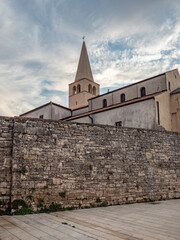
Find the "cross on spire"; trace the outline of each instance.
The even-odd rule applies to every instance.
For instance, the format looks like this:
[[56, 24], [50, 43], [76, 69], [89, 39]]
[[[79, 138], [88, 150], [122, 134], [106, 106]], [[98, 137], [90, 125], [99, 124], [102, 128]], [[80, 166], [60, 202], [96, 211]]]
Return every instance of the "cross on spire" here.
[[85, 40], [85, 36], [82, 37], [83, 41]]

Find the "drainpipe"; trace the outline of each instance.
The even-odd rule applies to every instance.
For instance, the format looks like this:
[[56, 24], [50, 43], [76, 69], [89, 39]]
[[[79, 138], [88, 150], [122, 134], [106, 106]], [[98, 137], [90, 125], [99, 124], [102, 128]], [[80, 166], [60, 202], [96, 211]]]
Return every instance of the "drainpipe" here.
[[91, 115], [88, 115], [88, 116], [91, 120], [91, 124], [95, 123], [94, 122], [93, 117], [92, 119]]

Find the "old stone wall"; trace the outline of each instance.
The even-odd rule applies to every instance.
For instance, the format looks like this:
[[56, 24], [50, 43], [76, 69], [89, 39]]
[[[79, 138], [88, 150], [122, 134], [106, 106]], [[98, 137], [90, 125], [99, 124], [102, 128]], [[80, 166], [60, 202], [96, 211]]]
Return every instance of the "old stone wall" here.
[[21, 199], [32, 204], [34, 209], [47, 206], [53, 203], [61, 204], [65, 207], [72, 206], [82, 207], [95, 205], [105, 202], [112, 204], [141, 201], [180, 198], [180, 182], [178, 181], [180, 154], [180, 136], [176, 133], [137, 129], [73, 123], [64, 123], [57, 121], [34, 119], [15, 118], [13, 123], [13, 119], [1, 118], [1, 124], [0, 128], [1, 134], [1, 152], [0, 163], [4, 164], [0, 171], [0, 188], [7, 194], [10, 188], [10, 170], [12, 165], [12, 201], [16, 199]]
[[8, 204], [10, 202], [11, 190], [11, 163], [12, 157], [11, 159], [12, 153], [12, 149], [13, 129], [13, 119], [11, 118], [0, 118], [0, 209], [5, 209], [9, 207]]

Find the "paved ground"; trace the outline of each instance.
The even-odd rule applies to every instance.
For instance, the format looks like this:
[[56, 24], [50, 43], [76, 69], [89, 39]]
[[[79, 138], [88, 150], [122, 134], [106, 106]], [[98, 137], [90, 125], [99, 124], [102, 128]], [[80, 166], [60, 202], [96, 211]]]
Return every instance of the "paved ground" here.
[[115, 206], [103, 208], [98, 208], [60, 212], [49, 214], [37, 214], [21, 216], [4, 216], [0, 217], [0, 240], [15, 240], [19, 239], [26, 240], [35, 240], [39, 239], [44, 240], [54, 240], [58, 239], [67, 240], [90, 240], [95, 239], [102, 240], [106, 239], [111, 240], [134, 240], [141, 239], [154, 240], [158, 239], [169, 240], [180, 239], [180, 200], [169, 200], [171, 201], [166, 201], [151, 203], [146, 203], [127, 205]]

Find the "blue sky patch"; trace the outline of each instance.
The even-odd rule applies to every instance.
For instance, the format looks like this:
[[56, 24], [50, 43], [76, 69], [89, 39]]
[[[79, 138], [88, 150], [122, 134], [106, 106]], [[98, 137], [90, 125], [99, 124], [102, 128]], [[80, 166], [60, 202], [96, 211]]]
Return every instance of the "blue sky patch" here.
[[37, 70], [41, 69], [43, 67], [43, 63], [33, 60], [28, 60], [30, 61], [26, 61], [24, 64], [24, 67], [27, 68]]
[[127, 40], [120, 40], [122, 41], [110, 42], [109, 40], [108, 45], [108, 50], [113, 52], [114, 51], [119, 51], [128, 50], [132, 50], [133, 48], [132, 46], [128, 45], [129, 44], [125, 41]]

